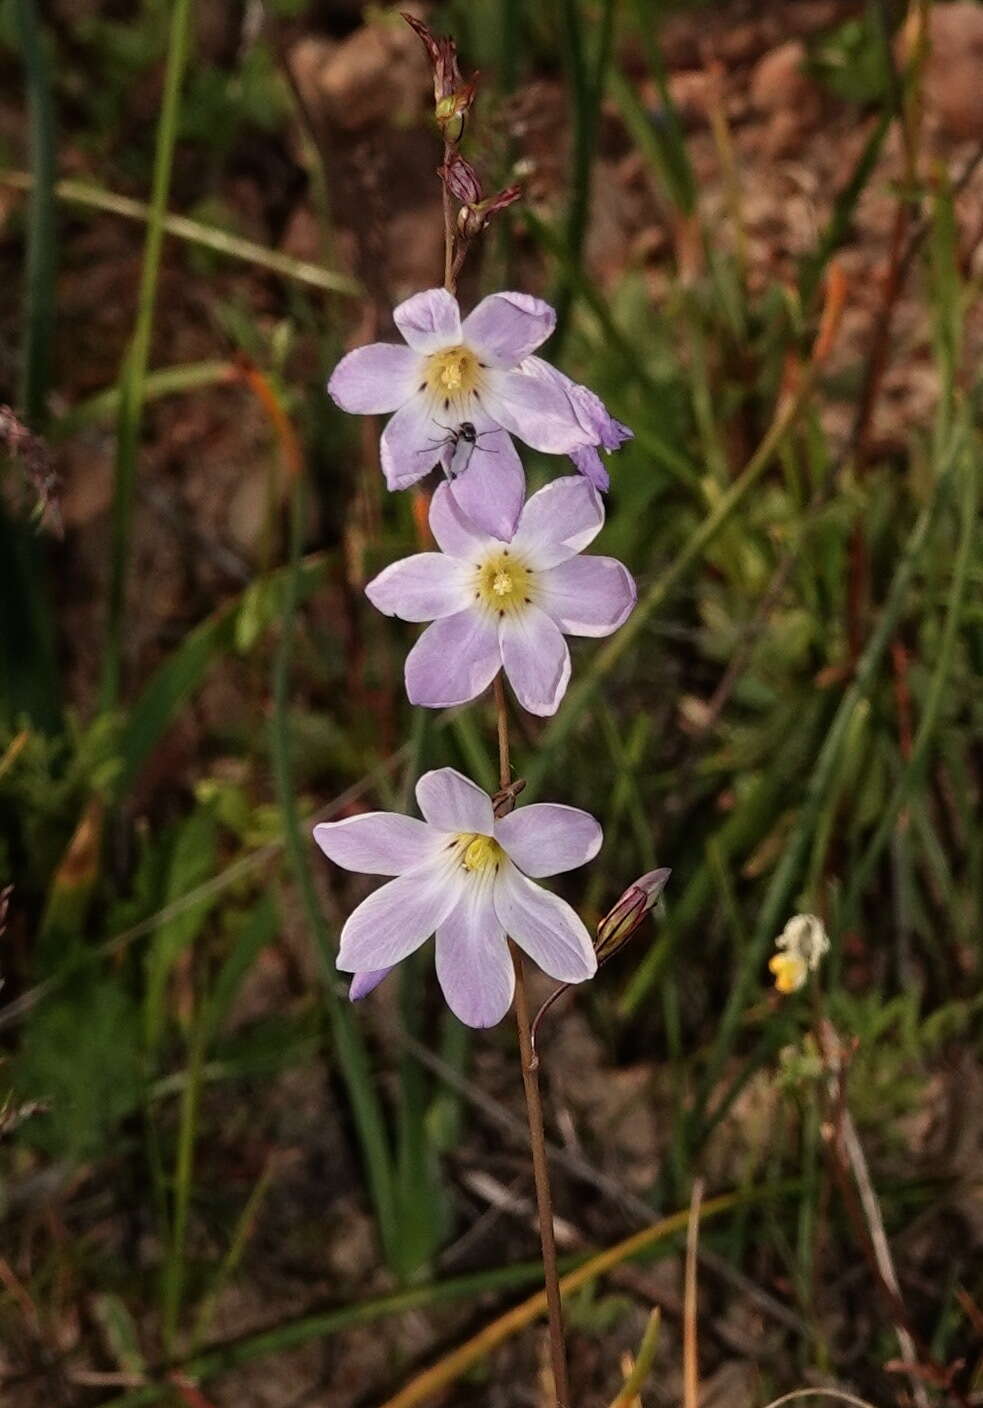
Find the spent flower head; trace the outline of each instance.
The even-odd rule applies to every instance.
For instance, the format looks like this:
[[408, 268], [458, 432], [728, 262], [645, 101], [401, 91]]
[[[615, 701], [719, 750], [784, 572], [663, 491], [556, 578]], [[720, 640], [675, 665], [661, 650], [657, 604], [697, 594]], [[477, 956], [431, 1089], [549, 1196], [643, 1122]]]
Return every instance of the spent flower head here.
[[603, 504], [596, 490], [582, 477], [557, 478], [529, 498], [505, 544], [483, 530], [461, 510], [449, 484], [440, 484], [430, 504], [430, 527], [441, 551], [418, 554], [392, 564], [366, 586], [366, 595], [383, 612], [407, 621], [432, 621], [407, 656], [404, 678], [411, 703], [437, 709], [467, 702], [483, 692], [502, 668], [523, 708], [542, 716], [554, 714], [566, 690], [572, 668], [565, 635], [602, 637], [611, 633], [625, 621], [636, 601], [635, 583], [623, 564], [607, 556], [578, 556], [600, 530], [604, 520]]
[[533, 881], [572, 869], [594, 858], [603, 834], [597, 820], [581, 809], [537, 802], [496, 819], [491, 797], [452, 767], [423, 774], [415, 791], [424, 820], [392, 813], [369, 813], [314, 827], [315, 840], [328, 857], [346, 869], [393, 877], [353, 911], [342, 930], [337, 967], [355, 974], [350, 995], [359, 999], [436, 932], [436, 973], [449, 1007], [469, 1027], [487, 1027], [499, 1022], [511, 1006], [515, 977], [507, 935], [549, 975], [572, 984], [592, 977], [598, 964], [588, 933], [572, 907]]
[[463, 135], [466, 117], [474, 102], [477, 85], [477, 74], [465, 82], [459, 68], [455, 41], [450, 36], [438, 36], [421, 20], [407, 12], [400, 12], [403, 18], [413, 29], [423, 42], [433, 69], [435, 117], [446, 142], [457, 144]]
[[821, 919], [811, 914], [796, 914], [788, 922], [775, 942], [777, 953], [772, 956], [768, 966], [774, 977], [777, 991], [786, 995], [800, 990], [805, 984], [809, 973], [817, 970], [822, 959], [829, 950], [830, 943]]

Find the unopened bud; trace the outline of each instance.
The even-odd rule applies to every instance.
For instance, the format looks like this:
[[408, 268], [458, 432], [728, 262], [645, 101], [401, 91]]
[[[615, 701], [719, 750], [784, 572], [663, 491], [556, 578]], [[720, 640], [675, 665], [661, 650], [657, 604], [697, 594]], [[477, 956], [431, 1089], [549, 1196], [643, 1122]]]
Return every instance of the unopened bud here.
[[483, 193], [478, 175], [473, 166], [459, 152], [453, 151], [440, 169], [440, 174], [449, 192], [460, 202], [465, 205], [477, 204], [481, 201]]
[[599, 962], [604, 962], [619, 950], [633, 935], [661, 897], [671, 875], [670, 868], [659, 868], [642, 876], [627, 889], [608, 913], [599, 923], [594, 947]]

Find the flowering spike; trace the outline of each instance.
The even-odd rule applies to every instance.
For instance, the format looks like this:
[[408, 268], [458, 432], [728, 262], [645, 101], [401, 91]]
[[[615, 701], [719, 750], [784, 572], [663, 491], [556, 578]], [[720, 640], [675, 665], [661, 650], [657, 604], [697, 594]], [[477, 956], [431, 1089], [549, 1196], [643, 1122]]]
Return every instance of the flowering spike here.
[[661, 896], [671, 875], [670, 868], [659, 868], [640, 877], [625, 891], [610, 911], [599, 923], [594, 948], [600, 962], [604, 962], [615, 954], [633, 936], [647, 913], [651, 911]]
[[425, 47], [433, 69], [435, 116], [446, 142], [457, 145], [463, 135], [466, 116], [474, 101], [477, 84], [477, 74], [465, 83], [459, 68], [455, 41], [450, 36], [437, 36], [426, 24], [407, 12], [400, 12], [403, 18], [419, 36]]

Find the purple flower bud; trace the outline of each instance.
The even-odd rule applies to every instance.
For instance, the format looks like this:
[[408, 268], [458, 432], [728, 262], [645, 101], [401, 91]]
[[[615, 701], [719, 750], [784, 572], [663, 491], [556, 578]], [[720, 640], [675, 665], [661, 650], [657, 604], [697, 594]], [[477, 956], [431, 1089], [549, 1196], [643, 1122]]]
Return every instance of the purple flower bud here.
[[478, 203], [482, 198], [482, 189], [477, 173], [472, 165], [455, 150], [450, 155], [446, 163], [441, 167], [440, 174], [448, 190], [457, 200], [466, 205]]
[[651, 911], [661, 896], [671, 875], [670, 868], [659, 868], [640, 877], [625, 891], [614, 906], [599, 923], [594, 947], [599, 961], [604, 962], [620, 949], [635, 933], [647, 913]]

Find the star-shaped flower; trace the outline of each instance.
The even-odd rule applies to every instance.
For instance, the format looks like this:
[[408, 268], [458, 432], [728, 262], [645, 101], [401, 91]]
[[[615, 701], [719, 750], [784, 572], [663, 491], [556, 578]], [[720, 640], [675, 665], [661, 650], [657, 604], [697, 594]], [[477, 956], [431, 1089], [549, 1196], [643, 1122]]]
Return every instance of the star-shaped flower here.
[[587, 930], [573, 909], [562, 899], [533, 882], [537, 879], [567, 871], [592, 860], [601, 845], [602, 831], [595, 819], [580, 809], [555, 804], [535, 803], [496, 819], [489, 795], [454, 769], [444, 768], [424, 774], [415, 791], [424, 820], [393, 813], [369, 813], [314, 827], [315, 840], [327, 856], [345, 869], [394, 877], [355, 908], [342, 929], [337, 967], [354, 975], [351, 998], [363, 997], [396, 965], [436, 933], [436, 973], [449, 1006], [464, 1024], [482, 1028], [498, 1023], [510, 1007], [514, 989], [514, 972], [506, 936], [511, 937], [544, 971], [561, 982], [577, 983], [592, 977], [598, 964]]
[[405, 676], [408, 696], [413, 704], [441, 708], [466, 702], [484, 691], [503, 667], [522, 707], [540, 716], [554, 714], [566, 690], [572, 665], [564, 635], [605, 636], [619, 628], [637, 600], [634, 581], [623, 564], [607, 556], [578, 557], [604, 524], [604, 510], [599, 494], [585, 478], [569, 476], [554, 480], [529, 498], [505, 544], [482, 530], [462, 512], [449, 484], [439, 485], [430, 505], [430, 526], [441, 552], [418, 554], [392, 564], [366, 586], [366, 595], [382, 612], [410, 621], [433, 621], [406, 657]]
[[506, 542], [515, 529], [525, 492], [524, 471], [510, 435], [543, 452], [574, 455], [611, 442], [616, 425], [597, 398], [531, 355], [553, 331], [556, 313], [542, 300], [515, 291], [487, 296], [462, 322], [457, 299], [443, 288], [418, 293], [395, 308], [394, 320], [407, 345], [372, 343], [343, 356], [328, 382], [328, 392], [343, 410], [361, 414], [393, 414], [381, 437], [381, 464], [390, 489], [405, 489], [440, 464], [450, 476], [458, 505], [486, 532]]

